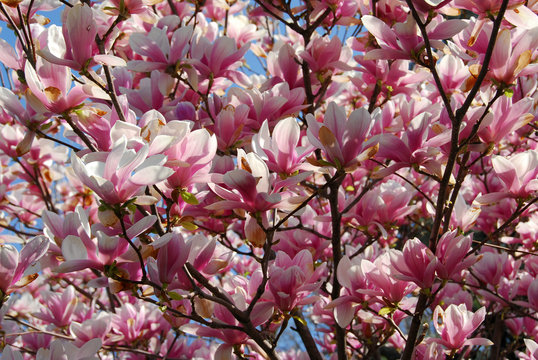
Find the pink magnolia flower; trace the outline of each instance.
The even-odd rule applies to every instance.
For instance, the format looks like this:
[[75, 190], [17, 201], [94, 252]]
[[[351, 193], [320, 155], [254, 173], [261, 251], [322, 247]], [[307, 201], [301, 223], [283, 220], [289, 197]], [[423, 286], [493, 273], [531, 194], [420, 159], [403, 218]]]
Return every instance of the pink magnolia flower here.
[[346, 57], [350, 57], [351, 53], [343, 51], [342, 43], [338, 37], [317, 37], [310, 42], [305, 50], [299, 56], [309, 65], [312, 72], [320, 75], [324, 75], [328, 72], [332, 73], [333, 72], [352, 69], [352, 67], [348, 65]]
[[430, 173], [442, 177], [441, 165], [440, 160], [436, 157], [439, 153], [439, 148], [450, 141], [449, 132], [443, 132], [440, 134], [435, 134], [431, 129], [433, 118], [431, 114], [427, 112], [422, 112], [410, 120], [407, 126], [406, 131], [399, 136], [388, 133], [379, 136], [379, 150], [377, 157], [384, 160], [388, 159], [396, 161], [387, 168], [379, 170], [375, 175], [379, 177], [385, 176], [405, 167], [422, 166]]
[[286, 82], [281, 82], [267, 89], [257, 88], [245, 90], [238, 88], [231, 88], [227, 96], [235, 98], [231, 102], [237, 106], [244, 104], [248, 105], [250, 109], [247, 124], [252, 130], [257, 131], [266, 119], [269, 123], [269, 128], [274, 127], [279, 119], [294, 115], [307, 106], [304, 105], [305, 93], [303, 88], [294, 88], [290, 90], [290, 86]]
[[485, 142], [498, 144], [503, 139], [512, 134], [517, 130], [524, 126], [534, 119], [534, 115], [531, 114], [534, 101], [532, 98], [527, 97], [515, 102], [513, 99], [506, 96], [503, 96], [491, 106], [491, 116], [486, 116], [483, 121], [478, 132], [480, 139]]
[[412, 292], [417, 286], [407, 281], [397, 279], [394, 275], [394, 271], [391, 263], [390, 256], [387, 252], [380, 255], [372, 262], [368, 260], [363, 260], [361, 263], [362, 270], [365, 274], [369, 282], [373, 285], [374, 289], [372, 290], [363, 290], [364, 293], [378, 297], [377, 302], [385, 304], [398, 304], [404, 297]]
[[467, 204], [463, 196], [459, 193], [456, 199], [455, 203], [454, 210], [451, 217], [451, 222], [460, 229], [464, 232], [469, 231], [475, 224], [481, 212], [481, 208], [479, 204], [475, 201], [473, 201], [469, 204]]
[[70, 341], [57, 339], [51, 343], [50, 349], [40, 348], [36, 355], [36, 359], [45, 360], [68, 359], [77, 360], [95, 360], [99, 359], [97, 354], [102, 345], [101, 339], [95, 339], [91, 340], [79, 348]]
[[457, 236], [457, 231], [453, 230], [445, 233], [440, 239], [436, 248], [437, 265], [436, 270], [437, 275], [442, 279], [452, 279], [456, 281], [460, 280], [462, 270], [467, 269], [479, 259], [475, 255], [466, 256], [470, 249], [472, 244], [472, 236], [462, 236], [464, 235]]
[[[238, 47], [240, 47], [247, 43], [257, 40], [263, 35], [263, 31], [257, 29], [256, 25], [250, 22], [249, 18], [243, 15], [237, 15], [231, 19], [234, 21], [228, 21], [227, 35], [236, 41]], [[233, 7], [241, 4], [238, 2], [231, 6]]]
[[75, 296], [75, 290], [73, 286], [69, 286], [63, 293], [51, 292], [45, 292], [41, 293], [41, 299], [44, 305], [43, 310], [32, 315], [48, 323], [54, 324], [58, 327], [63, 327], [69, 325], [72, 320], [73, 313], [78, 302], [77, 298]]
[[[21, 336], [25, 348], [37, 352], [41, 348], [49, 348], [51, 341], [54, 339], [52, 335], [36, 332], [27, 332]], [[2, 355], [4, 359], [4, 352]]]
[[[160, 249], [156, 259], [156, 266], [157, 274], [154, 270], [149, 272], [151, 278], [161, 284], [170, 284], [179, 271], [181, 271], [187, 260], [192, 242], [186, 244], [180, 234], [174, 233], [168, 233], [152, 244], [155, 249]], [[151, 270], [156, 267], [151, 266]]]
[[277, 307], [283, 311], [290, 311], [297, 306], [306, 304], [315, 301], [316, 297], [307, 298], [311, 294], [321, 286], [321, 278], [325, 270], [325, 264], [315, 269], [311, 253], [305, 249], [300, 252], [292, 259], [285, 253], [281, 251], [277, 252], [275, 261], [269, 270], [269, 281], [268, 285], [270, 293], [271, 300]]
[[112, 327], [111, 317], [110, 314], [104, 312], [100, 312], [91, 318], [86, 320], [81, 323], [72, 321], [69, 327], [70, 332], [75, 338], [75, 345], [80, 346], [95, 338], [99, 338], [105, 343], [105, 339], [109, 333]]
[[214, 125], [208, 127], [216, 136], [219, 150], [226, 152], [230, 148], [238, 147], [242, 145], [244, 138], [248, 139], [249, 135], [246, 129], [250, 108], [245, 104], [240, 104], [234, 107], [233, 105], [229, 104], [222, 108], [220, 112], [216, 115]]
[[[26, 103], [26, 109], [21, 103], [20, 99], [10, 90], [6, 88], [0, 88], [0, 106], [5, 113], [10, 116], [21, 124], [29, 127], [38, 126], [49, 118], [33, 108], [30, 103]], [[32, 132], [28, 132], [24, 140], [31, 142], [33, 138], [30, 139], [28, 134]], [[24, 146], [19, 145], [19, 149]]]
[[362, 161], [372, 156], [377, 150], [376, 146], [365, 142], [369, 136], [369, 132], [373, 122], [367, 110], [362, 108], [352, 112], [347, 120], [344, 110], [332, 101], [328, 106], [324, 116], [323, 123], [319, 123], [311, 114], [307, 115], [308, 128], [307, 133], [309, 141], [317, 148], [323, 150], [328, 162], [339, 169], [352, 170]]
[[[366, 28], [376, 39], [381, 49], [370, 50], [364, 57], [365, 60], [378, 59], [407, 59], [424, 61], [421, 54], [421, 48], [424, 47], [424, 42], [418, 28], [413, 16], [409, 14], [405, 23], [397, 23], [392, 29], [383, 21], [373, 16], [365, 15], [361, 19]], [[433, 47], [440, 48], [444, 47], [442, 40], [450, 38], [468, 26], [466, 21], [460, 20], [451, 20], [441, 21], [435, 19], [427, 24], [427, 31], [430, 42]]]
[[[138, 262], [133, 250], [129, 248], [128, 242], [124, 239], [118, 236], [110, 236], [101, 231], [97, 231], [97, 239], [92, 239], [86, 232], [81, 232], [79, 236], [69, 235], [61, 241], [61, 249], [64, 260], [54, 271], [61, 273], [66, 273], [80, 270], [90, 268], [103, 271], [106, 266], [114, 263], [119, 264]], [[150, 228], [156, 222], [156, 217], [152, 215], [143, 218], [130, 227], [126, 230], [127, 236], [131, 239], [133, 239]], [[140, 243], [136, 239], [135, 244]]]
[[446, 355], [444, 354], [444, 350], [442, 346], [436, 342], [430, 342], [423, 342], [417, 345], [414, 351], [413, 360], [442, 360], [446, 359]]
[[269, 169], [263, 160], [257, 155], [253, 153], [245, 154], [243, 150], [238, 150], [238, 164], [241, 168], [229, 171], [224, 176], [218, 176], [214, 175], [214, 178], [221, 178], [223, 183], [232, 190], [216, 184], [208, 184], [214, 193], [225, 200], [216, 202], [205, 207], [210, 210], [225, 209], [244, 209], [250, 212], [265, 211], [269, 209], [277, 207], [281, 199], [280, 194], [272, 192], [269, 176]]
[[163, 153], [167, 156], [166, 165], [172, 169], [171, 176], [167, 178], [167, 183], [170, 188], [187, 188], [193, 184], [198, 183], [203, 183], [209, 181], [209, 172], [211, 168], [211, 163], [216, 153], [217, 147], [217, 140], [215, 134], [211, 135], [206, 129], [201, 129], [190, 131], [192, 123], [184, 122], [175, 122], [174, 126], [177, 130], [176, 138], [181, 139]]
[[[470, 45], [474, 44], [480, 33], [482, 28], [488, 21], [488, 16], [499, 12], [501, 6], [501, 2], [494, 0], [454, 0], [453, 5], [459, 9], [466, 9], [478, 15], [478, 18], [475, 24], [468, 42]], [[516, 8], [525, 3], [525, 0], [509, 0], [508, 5], [508, 10]]]
[[197, 69], [203, 80], [224, 77], [228, 78], [236, 82], [241, 83], [249, 82], [242, 73], [236, 70], [241, 60], [250, 47], [250, 43], [246, 43], [238, 49], [234, 40], [228, 37], [223, 37], [217, 38], [213, 44], [206, 37], [200, 37], [197, 42], [191, 43], [191, 58], [188, 62]]
[[289, 175], [302, 168], [305, 158], [315, 149], [311, 146], [303, 147], [298, 147], [301, 137], [300, 128], [295, 118], [288, 118], [278, 122], [273, 131], [272, 136], [269, 135], [268, 121], [264, 121], [258, 133], [253, 136], [252, 145], [255, 152], [266, 162], [269, 169], [280, 174], [285, 174]]
[[180, 61], [184, 59], [189, 49], [189, 42], [193, 33], [193, 28], [189, 26], [183, 26], [174, 31], [169, 41], [168, 31], [166, 27], [162, 29], [156, 27], [152, 27], [149, 33], [135, 33], [130, 36], [129, 43], [134, 52], [148, 58], [145, 60], [132, 60], [128, 62], [128, 69], [139, 72], [150, 72], [154, 70], [175, 71]]
[[154, 306], [142, 302], [133, 304], [129, 303], [124, 303], [121, 307], [117, 308], [115, 313], [111, 317], [111, 321], [115, 331], [119, 334], [120, 341], [128, 344], [151, 336], [155, 333], [159, 331], [160, 327], [158, 321], [165, 321], [162, 317], [162, 313]]
[[14, 47], [4, 39], [0, 39], [0, 62], [7, 67], [15, 70], [19, 70], [24, 68], [25, 61], [25, 57], [20, 42], [16, 43], [15, 47]]
[[435, 256], [427, 246], [422, 243], [419, 239], [416, 238], [407, 240], [402, 251], [392, 249], [389, 253], [392, 266], [396, 272], [394, 276], [399, 279], [413, 282], [423, 289], [430, 288], [433, 284], [435, 277], [435, 271], [437, 264], [437, 260]]
[[491, 252], [486, 252], [481, 255], [481, 259], [477, 263], [473, 265], [472, 270], [474, 275], [480, 280], [489, 285], [497, 286], [500, 283], [501, 279], [504, 275], [504, 267], [508, 260], [508, 253], [502, 253], [502, 254]]
[[174, 90], [174, 79], [166, 73], [156, 70], [151, 72], [150, 77], [145, 77], [140, 80], [139, 86], [133, 89], [129, 88], [120, 87], [121, 92], [127, 96], [128, 102], [128, 108], [133, 109], [140, 116], [144, 113], [153, 110], [157, 110], [162, 113], [166, 113], [169, 109], [166, 105], [168, 101], [168, 95]]
[[145, 186], [152, 185], [167, 179], [173, 173], [173, 169], [163, 166], [167, 158], [163, 155], [155, 155], [148, 157], [149, 148], [147, 144], [136, 150], [127, 148], [127, 139], [123, 136], [114, 146], [110, 152], [89, 153], [81, 159], [73, 154], [71, 158], [73, 169], [78, 178], [88, 187], [94, 191], [103, 201], [110, 205], [123, 203], [138, 195], [142, 195]]
[[[381, 98], [378, 103], [400, 94], [405, 94], [410, 97], [415, 90], [416, 84], [426, 79], [429, 75], [428, 71], [409, 72], [409, 60], [396, 60], [390, 63], [386, 60], [366, 60], [360, 55], [355, 57], [360, 66], [358, 70], [363, 74], [362, 77], [352, 77], [351, 80], [357, 87], [361, 88], [361, 92], [366, 96], [370, 98], [372, 96], [377, 84], [381, 85], [380, 94]], [[381, 110], [386, 111], [387, 103]], [[364, 88], [363, 82], [367, 84], [367, 88]], [[445, 80], [445, 77], [440, 78]]]
[[526, 30], [521, 34], [512, 33], [509, 29], [504, 29], [499, 32], [495, 46], [492, 55], [490, 65], [490, 75], [496, 80], [506, 85], [510, 85], [514, 83], [517, 78], [524, 75], [533, 74], [536, 72], [538, 65], [534, 64], [536, 57], [533, 58], [533, 53], [538, 46], [538, 26], [530, 30]]
[[452, 0], [413, 0], [413, 4], [417, 10], [426, 13], [431, 10], [436, 10], [441, 8], [445, 5], [451, 1]]
[[[501, 3], [495, 0], [454, 0], [454, 6], [461, 9], [465, 9], [485, 17], [487, 13], [494, 13], [498, 12], [501, 6]], [[509, 0], [508, 5], [509, 8], [514, 8], [526, 2], [523, 0]]]
[[415, 205], [408, 205], [417, 192], [413, 191], [394, 180], [388, 180], [366, 193], [361, 200], [353, 209], [351, 214], [350, 223], [356, 226], [371, 227], [378, 227], [382, 232], [386, 232], [385, 228], [395, 224], [401, 223], [406, 216], [414, 211], [418, 207]]
[[79, 105], [82, 101], [88, 97], [84, 92], [82, 86], [77, 84], [72, 88], [71, 69], [65, 66], [53, 64], [39, 57], [37, 58], [36, 65], [37, 72], [27, 61], [24, 71], [26, 81], [31, 92], [29, 95], [28, 102], [33, 100], [29, 97], [33, 95], [48, 110], [57, 114], [61, 114]]
[[152, 3], [151, 0], [111, 0], [112, 5], [106, 9], [115, 16], [119, 16], [120, 14], [127, 17], [132, 14], [138, 15], [147, 19], [152, 19], [150, 14], [152, 13], [151, 8]]
[[48, 37], [46, 46], [39, 51], [39, 52], [46, 60], [59, 65], [67, 66], [76, 70], [87, 70], [90, 66], [95, 65], [96, 61], [105, 63], [109, 60], [115, 59], [123, 64], [123, 60], [114, 56], [108, 55], [100, 55], [95, 40], [97, 33], [97, 26], [92, 8], [85, 4], [78, 4], [66, 10], [67, 14], [62, 28], [64, 44], [61, 35], [55, 26], [48, 29]]
[[105, 151], [109, 151], [113, 145], [111, 130], [117, 119], [114, 119], [109, 116], [106, 116], [110, 114], [110, 109], [102, 105], [99, 108], [95, 107], [83, 107], [73, 111], [71, 115], [83, 132], [93, 139], [98, 150]]
[[529, 300], [529, 304], [534, 310], [538, 311], [538, 279], [534, 279], [528, 287], [527, 292], [527, 297]]
[[432, 292], [437, 294], [430, 308], [434, 309], [438, 305], [445, 309], [452, 304], [456, 305], [465, 304], [468, 308], [472, 308], [473, 300], [473, 295], [469, 292], [464, 290], [460, 284], [448, 282], [439, 292], [437, 292], [438, 286], [441, 286], [441, 284], [437, 284], [433, 286]]
[[2, 357], [6, 360], [24, 360], [22, 353], [12, 346], [6, 345], [3, 350], [2, 355]]
[[[287, 225], [293, 230], [283, 231], [279, 231], [274, 234], [273, 240], [274, 244], [273, 248], [275, 251], [280, 250], [286, 252], [291, 258], [304, 249], [308, 249], [312, 254], [314, 261], [326, 259], [330, 254], [330, 240], [324, 236], [330, 236], [331, 228], [331, 224], [327, 222], [318, 221], [317, 213], [312, 207], [307, 205], [304, 211], [299, 218], [290, 218]], [[319, 233], [314, 235], [312, 232], [300, 229], [293, 228], [300, 224], [311, 227]]]
[[210, 350], [208, 347], [206, 342], [202, 339], [193, 340], [186, 337], [177, 338], [172, 331], [166, 335], [166, 340], [162, 343], [160, 353], [161, 357], [193, 359], [201, 359], [210, 358]]
[[[206, 327], [195, 323], [190, 323], [181, 327], [182, 331], [193, 335], [217, 338], [225, 342], [216, 351], [223, 359], [230, 358], [232, 353], [233, 345], [252, 344], [253, 342], [245, 332], [234, 329]], [[249, 280], [242, 276], [236, 276], [226, 282], [224, 288], [225, 292], [233, 303], [240, 311], [244, 311], [248, 308], [249, 304], [262, 280], [262, 275], [260, 270], [255, 270]], [[271, 317], [274, 311], [273, 304], [265, 301], [260, 301], [254, 306], [251, 317], [252, 324], [256, 327], [266, 323]], [[222, 305], [215, 303], [212, 312], [206, 315], [216, 322], [236, 326], [242, 327], [241, 323], [235, 318], [231, 312]]]
[[152, 248], [158, 252], [156, 258], [150, 257], [147, 262], [148, 270], [148, 274], [151, 280], [158, 284], [167, 285], [169, 289], [191, 289], [192, 285], [183, 267], [187, 262], [200, 272], [209, 275], [213, 275], [220, 271], [227, 266], [230, 260], [230, 254], [222, 254], [215, 239], [205, 237], [200, 233], [188, 239], [184, 239], [179, 233], [167, 233], [152, 243]]
[[441, 82], [443, 89], [446, 93], [451, 94], [456, 93], [461, 86], [464, 82], [469, 76], [469, 70], [465, 65], [461, 58], [458, 57], [451, 54], [447, 54], [442, 57], [438, 63], [436, 67], [440, 77]]
[[435, 340], [439, 343], [443, 345], [450, 350], [458, 350], [465, 346], [488, 346], [493, 344], [490, 340], [483, 338], [477, 338], [467, 339], [480, 325], [484, 320], [486, 313], [485, 307], [480, 308], [476, 313], [467, 310], [466, 305], [462, 304], [458, 306], [450, 305], [445, 311], [438, 305], [433, 313], [433, 321], [435, 328], [441, 339]]
[[527, 151], [518, 153], [508, 158], [501, 156], [493, 156], [491, 161], [495, 172], [497, 176], [502, 182], [504, 186], [503, 191], [489, 193], [479, 197], [475, 200], [482, 204], [490, 204], [509, 197], [516, 198], [525, 199], [532, 195], [538, 191], [538, 150], [529, 150]]
[[291, 89], [301, 86], [300, 77], [300, 66], [296, 59], [295, 50], [290, 44], [283, 44], [278, 51], [278, 56], [274, 50], [267, 55], [267, 64], [268, 72], [272, 75], [270, 81], [275, 83], [286, 82]]
[[49, 246], [49, 240], [43, 236], [39, 236], [34, 238], [25, 245], [19, 253], [13, 245], [0, 244], [0, 295], [7, 295], [17, 289], [25, 286], [37, 278], [37, 274], [24, 275], [26, 270], [46, 254]]

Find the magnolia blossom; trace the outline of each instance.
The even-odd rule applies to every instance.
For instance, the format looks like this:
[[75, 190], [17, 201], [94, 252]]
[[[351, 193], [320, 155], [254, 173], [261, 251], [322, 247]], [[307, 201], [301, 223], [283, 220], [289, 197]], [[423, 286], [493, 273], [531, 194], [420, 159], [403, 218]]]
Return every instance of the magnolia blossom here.
[[474, 313], [468, 310], [464, 304], [457, 306], [452, 304], [444, 311], [439, 305], [435, 309], [433, 317], [434, 327], [441, 338], [437, 342], [450, 350], [457, 350], [467, 345], [472, 346], [488, 346], [493, 344], [490, 340], [483, 338], [468, 338], [480, 325], [484, 320], [487, 310], [483, 307]]
[[12, 245], [0, 245], [0, 295], [5, 295], [9, 294], [15, 290], [24, 286], [33, 281], [37, 277], [37, 273], [25, 275], [26, 270], [46, 254], [50, 242], [44, 236], [40, 236], [34, 238], [25, 245], [20, 252]]
[[279, 251], [276, 255], [275, 261], [269, 272], [270, 279], [269, 283], [270, 297], [273, 303], [283, 311], [290, 311], [297, 306], [313, 302], [317, 298], [306, 298], [321, 285], [321, 277], [325, 270], [325, 265], [314, 269], [312, 257], [311, 253], [307, 250], [302, 250], [292, 260], [286, 253]]
[[[362, 21], [367, 29], [377, 40], [381, 48], [369, 51], [366, 55], [366, 59], [416, 59], [420, 54], [420, 50], [424, 43], [413, 16], [409, 14], [405, 23], [398, 23], [392, 29], [381, 20], [370, 15], [366, 15], [362, 17]], [[440, 22], [434, 20], [428, 24], [427, 28], [428, 36], [433, 46], [442, 48], [443, 44], [441, 40], [451, 37], [463, 30], [468, 24], [462, 20], [448, 20]]]
[[529, 150], [524, 152], [518, 153], [508, 158], [501, 156], [494, 156], [492, 159], [493, 168], [497, 176], [503, 183], [504, 191], [494, 192], [480, 196], [476, 201], [483, 204], [488, 204], [493, 203], [505, 198], [510, 197], [525, 199], [538, 191], [538, 151], [534, 150]]
[[270, 138], [268, 124], [265, 120], [260, 130], [252, 139], [252, 144], [255, 151], [261, 158], [265, 160], [269, 169], [284, 174], [291, 174], [304, 167], [303, 160], [314, 150], [312, 146], [299, 147], [300, 129], [296, 120], [292, 118], [288, 118], [280, 121], [275, 127]]
[[444, 234], [438, 242], [436, 249], [436, 254], [437, 259], [436, 272], [441, 279], [453, 279], [457, 281], [461, 278], [461, 272], [471, 266], [478, 260], [476, 256], [468, 254], [472, 244], [472, 236], [457, 236], [457, 232], [454, 230]]
[[33, 104], [38, 108], [44, 108], [49, 111], [57, 114], [61, 114], [79, 105], [87, 96], [84, 92], [81, 85], [72, 86], [71, 71], [68, 67], [50, 63], [38, 58], [35, 70], [29, 63], [26, 63], [24, 71], [25, 76], [30, 92], [28, 95], [28, 101]]
[[418, 239], [414, 238], [407, 241], [404, 246], [403, 251], [393, 250], [389, 253], [391, 260], [391, 264], [396, 273], [394, 276], [402, 280], [413, 282], [422, 288], [427, 288], [431, 287], [435, 278], [435, 270], [437, 266], [437, 260], [432, 251]]
[[352, 112], [347, 120], [344, 110], [331, 101], [324, 116], [323, 124], [317, 121], [311, 114], [307, 115], [308, 129], [307, 134], [310, 141], [315, 147], [324, 151], [327, 161], [337, 168], [352, 170], [361, 162], [369, 158], [375, 154], [377, 150], [375, 144], [366, 143], [372, 123], [372, 119], [365, 109], [359, 109]]
[[35, 357], [40, 360], [51, 360], [68, 358], [75, 360], [95, 360], [99, 359], [98, 354], [97, 354], [102, 345], [101, 339], [94, 339], [89, 341], [79, 348], [68, 341], [57, 339], [51, 344], [50, 349], [40, 348]]
[[174, 69], [178, 66], [180, 61], [184, 59], [185, 55], [189, 49], [189, 42], [192, 36], [193, 31], [192, 27], [186, 26], [173, 31], [170, 41], [167, 32], [167, 28], [161, 29], [153, 27], [149, 33], [135, 33], [130, 36], [129, 43], [133, 51], [143, 56], [147, 57], [147, 60], [131, 60], [128, 64], [128, 69], [141, 72], [150, 72], [154, 70], [159, 70], [170, 71], [168, 67]]
[[[206, 206], [206, 209], [212, 210], [227, 209], [243, 209], [250, 212], [264, 211], [274, 208], [282, 204], [282, 197], [277, 191], [284, 187], [296, 183], [310, 174], [305, 173], [283, 180], [273, 180], [269, 175], [269, 170], [266, 163], [255, 153], [249, 153], [247, 154], [243, 151], [239, 151], [238, 166], [241, 168], [229, 171], [222, 176], [215, 174], [213, 177], [215, 184], [209, 185], [214, 193], [225, 200], [219, 201], [213, 204]], [[215, 183], [220, 183], [226, 186], [218, 185]]]
[[533, 52], [538, 45], [538, 27], [534, 27], [533, 29], [524, 31], [524, 33], [518, 36], [515, 44], [513, 44], [512, 33], [507, 29], [500, 30], [497, 40], [497, 44], [494, 49], [490, 66], [491, 68], [491, 76], [496, 80], [508, 85], [513, 83], [520, 75], [534, 72], [528, 67], [536, 67], [536, 64], [530, 64], [533, 60]]
[[165, 155], [155, 155], [148, 157], [149, 147], [145, 145], [137, 151], [127, 148], [127, 140], [123, 136], [115, 145], [111, 151], [86, 155], [81, 159], [74, 154], [71, 158], [73, 168], [76, 174], [84, 184], [97, 193], [102, 200], [111, 205], [123, 203], [137, 195], [141, 195], [144, 186], [155, 184], [164, 180], [173, 174], [173, 170], [163, 166], [166, 161]]

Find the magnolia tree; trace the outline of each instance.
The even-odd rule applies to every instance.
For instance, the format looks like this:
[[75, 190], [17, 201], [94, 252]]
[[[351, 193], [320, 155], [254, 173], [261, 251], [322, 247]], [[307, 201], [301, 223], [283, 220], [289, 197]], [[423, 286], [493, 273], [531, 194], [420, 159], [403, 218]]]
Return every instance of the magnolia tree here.
[[[537, 142], [538, 32], [537, 0], [295, 0], [271, 1], [211, 0], [186, 2], [174, 0], [0, 0], [0, 17], [17, 41], [0, 40], [0, 60], [5, 68], [0, 91], [0, 227], [0, 324], [3, 359], [476, 359], [538, 359], [538, 146]], [[49, 23], [47, 11], [61, 12], [61, 26]]]

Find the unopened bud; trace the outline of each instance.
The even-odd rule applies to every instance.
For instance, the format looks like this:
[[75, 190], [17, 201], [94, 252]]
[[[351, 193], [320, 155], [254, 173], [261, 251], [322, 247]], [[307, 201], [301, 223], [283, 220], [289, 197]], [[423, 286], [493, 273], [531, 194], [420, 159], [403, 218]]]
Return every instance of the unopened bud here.
[[119, 220], [117, 216], [115, 215], [114, 211], [110, 209], [105, 209], [107, 210], [99, 210], [98, 213], [98, 217], [101, 223], [105, 226], [114, 226]]

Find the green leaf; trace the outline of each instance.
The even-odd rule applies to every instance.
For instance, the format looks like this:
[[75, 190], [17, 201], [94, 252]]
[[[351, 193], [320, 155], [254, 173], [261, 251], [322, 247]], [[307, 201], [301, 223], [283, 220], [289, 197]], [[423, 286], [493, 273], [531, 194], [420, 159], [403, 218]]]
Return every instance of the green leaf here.
[[514, 93], [514, 90], [511, 88], [509, 88], [504, 91], [504, 95], [508, 97], [509, 98], [513, 97]]
[[199, 228], [198, 227], [198, 226], [191, 222], [182, 222], [181, 224], [186, 230], [193, 231]]
[[45, 131], [49, 129], [53, 124], [53, 123], [54, 122], [50, 121], [46, 123], [42, 125], [41, 125], [40, 129], [42, 130], [40, 131]]
[[170, 292], [166, 295], [169, 295], [167, 296], [173, 300], [178, 300], [178, 301], [183, 299], [183, 297], [179, 294], [175, 292]]
[[181, 197], [183, 200], [185, 202], [191, 205], [198, 205], [199, 203], [195, 195], [187, 191], [183, 190], [181, 193]]
[[381, 317], [382, 316], [392, 313], [394, 310], [393, 308], [389, 307], [384, 307], [380, 309], [378, 313]]

